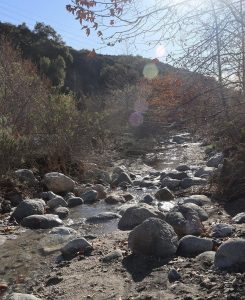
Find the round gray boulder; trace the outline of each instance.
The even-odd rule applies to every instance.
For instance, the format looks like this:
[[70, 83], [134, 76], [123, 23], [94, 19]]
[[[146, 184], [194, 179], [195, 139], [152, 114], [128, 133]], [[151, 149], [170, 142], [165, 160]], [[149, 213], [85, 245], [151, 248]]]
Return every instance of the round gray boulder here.
[[241, 272], [245, 272], [245, 239], [230, 239], [221, 245], [218, 249], [215, 256], [214, 265], [219, 268], [222, 269], [230, 271]]
[[206, 211], [201, 207], [193, 203], [185, 203], [187, 204], [183, 204], [182, 206], [193, 209], [193, 210], [197, 212], [199, 217], [201, 221], [206, 221], [208, 219], [208, 215]]
[[137, 254], [150, 255], [167, 258], [173, 256], [176, 252], [178, 245], [178, 238], [172, 227], [164, 221], [157, 218], [149, 218], [139, 225], [132, 230], [129, 234], [128, 241], [128, 245], [132, 252]]
[[20, 203], [15, 209], [11, 216], [11, 218], [17, 219], [16, 220], [17, 222], [21, 221], [24, 218], [31, 215], [43, 215], [45, 211], [44, 206], [43, 200], [35, 199], [31, 199], [20, 202]]
[[179, 206], [175, 206], [172, 210], [167, 213], [166, 218], [166, 222], [168, 222], [174, 229], [178, 236], [193, 235], [199, 235], [204, 231], [203, 226], [199, 217], [198, 213], [194, 210], [192, 208], [186, 207], [183, 205], [177, 205]]
[[67, 203], [64, 199], [64, 198], [60, 196], [57, 196], [53, 198], [47, 202], [47, 206], [51, 209], [54, 209], [58, 207], [67, 207]]
[[61, 250], [63, 257], [69, 259], [74, 257], [79, 254], [86, 255], [90, 254], [92, 252], [93, 248], [93, 247], [86, 239], [82, 238], [77, 238], [79, 239], [75, 239], [67, 243]]
[[190, 235], [188, 235], [184, 237], [179, 241], [179, 245], [177, 253], [182, 256], [187, 257], [194, 257], [200, 254], [201, 253], [208, 251], [211, 251], [213, 248], [213, 243], [212, 239], [202, 238]]
[[147, 219], [153, 217], [161, 219], [165, 219], [165, 215], [161, 212], [158, 209], [146, 204], [139, 204], [141, 205], [130, 207], [128, 208], [122, 216], [118, 224], [118, 228], [121, 230], [131, 230], [135, 227], [143, 222]]
[[55, 172], [51, 172], [53, 173], [48, 173], [44, 175], [43, 182], [44, 184], [48, 189], [49, 190], [55, 193], [62, 193], [74, 191], [75, 183], [72, 179], [65, 175], [61, 173]]
[[232, 235], [232, 234], [235, 230], [234, 226], [230, 225], [231, 224], [220, 223], [212, 226], [212, 237], [219, 238], [227, 237], [228, 236]]

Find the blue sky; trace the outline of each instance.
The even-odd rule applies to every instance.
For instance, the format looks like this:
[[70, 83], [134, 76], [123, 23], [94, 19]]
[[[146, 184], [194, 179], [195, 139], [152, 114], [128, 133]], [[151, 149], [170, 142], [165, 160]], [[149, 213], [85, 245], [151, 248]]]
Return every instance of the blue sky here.
[[132, 54], [136, 55], [138, 54], [147, 57], [154, 58], [154, 51], [149, 51], [137, 50], [129, 44], [123, 43], [120, 45], [113, 47], [108, 47], [100, 49], [102, 45], [97, 37], [93, 36], [87, 38], [82, 30], [78, 21], [69, 13], [65, 9], [66, 4], [69, 4], [69, 0], [0, 0], [0, 22], [8, 22], [14, 24], [20, 24], [24, 22], [26, 23], [28, 27], [32, 29], [37, 21], [50, 25], [61, 35], [66, 44], [77, 49], [96, 49], [97, 53], [118, 55], [119, 54]]

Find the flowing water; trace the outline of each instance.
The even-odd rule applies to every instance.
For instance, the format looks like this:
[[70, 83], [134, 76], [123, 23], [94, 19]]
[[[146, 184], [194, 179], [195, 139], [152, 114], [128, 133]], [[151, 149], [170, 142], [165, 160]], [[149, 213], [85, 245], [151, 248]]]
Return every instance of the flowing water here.
[[[6, 235], [7, 241], [0, 246], [0, 282], [4, 281], [11, 285], [16, 286], [35, 276], [35, 272], [47, 267], [53, 262], [57, 260], [57, 251], [48, 255], [43, 251], [46, 249], [52, 249], [65, 243], [70, 239], [74, 238], [74, 236], [63, 236], [49, 233], [50, 230], [32, 230], [21, 228], [16, 228], [15, 234]], [[154, 174], [157, 181], [157, 171], [162, 171], [166, 169], [175, 169], [179, 164], [195, 165], [199, 165], [203, 164], [204, 153], [202, 148], [199, 143], [187, 143], [179, 145], [170, 141], [163, 143], [151, 153], [147, 155], [144, 161], [141, 159], [129, 158], [116, 162], [115, 165], [125, 165], [129, 171], [140, 177], [151, 176]], [[93, 205], [82, 205], [71, 209], [69, 219], [64, 221], [65, 225], [69, 226], [78, 231], [79, 236], [94, 235], [96, 236], [111, 232], [117, 229], [117, 225], [118, 219], [103, 223], [90, 225], [85, 223], [85, 218], [93, 216], [106, 211], [118, 212], [120, 205], [107, 205], [103, 200]], [[132, 194], [135, 198], [126, 204], [135, 204], [147, 194], [154, 194], [157, 189], [135, 188], [131, 188], [126, 192]], [[163, 208], [169, 210], [174, 204], [168, 201]]]

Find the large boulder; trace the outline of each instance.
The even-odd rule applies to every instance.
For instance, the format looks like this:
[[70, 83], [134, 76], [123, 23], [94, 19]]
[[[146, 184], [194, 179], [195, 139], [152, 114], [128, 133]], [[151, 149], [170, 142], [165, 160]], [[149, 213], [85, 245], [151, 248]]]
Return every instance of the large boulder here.
[[32, 215], [24, 218], [21, 223], [22, 226], [32, 229], [47, 229], [59, 226], [64, 224], [63, 223], [62, 221], [57, 215], [51, 214], [48, 214], [44, 215]]
[[222, 165], [222, 163], [224, 159], [224, 155], [221, 153], [219, 153], [213, 156], [207, 161], [207, 165], [208, 167], [212, 167], [217, 168], [221, 163]]
[[139, 225], [132, 230], [129, 234], [128, 241], [128, 245], [132, 252], [137, 254], [150, 255], [154, 255], [154, 256], [167, 258], [173, 256], [176, 252], [178, 245], [178, 238], [172, 227], [164, 221], [160, 219], [156, 218], [149, 218]]
[[187, 257], [194, 257], [204, 252], [208, 251], [212, 251], [213, 247], [213, 243], [212, 239], [196, 237], [197, 236], [188, 235], [179, 240], [179, 244], [178, 251], [177, 253], [182, 256]]
[[191, 208], [187, 207], [183, 205], [179, 205], [174, 207], [171, 211], [167, 213], [166, 218], [166, 222], [168, 222], [174, 229], [178, 236], [193, 235], [199, 235], [204, 232], [203, 231], [204, 229], [198, 214], [196, 211]]
[[20, 169], [15, 171], [15, 175], [20, 182], [29, 184], [30, 185], [38, 183], [38, 181], [35, 177], [32, 171], [28, 169]]
[[166, 187], [161, 189], [155, 194], [156, 199], [160, 201], [169, 201], [174, 199], [175, 198], [173, 193], [167, 188]]
[[93, 247], [86, 239], [82, 238], [77, 238], [79, 239], [75, 239], [67, 243], [61, 250], [63, 257], [69, 259], [74, 257], [79, 254], [86, 255], [90, 254], [92, 252], [93, 248]]
[[230, 271], [245, 272], [245, 239], [230, 239], [221, 245], [218, 249], [215, 256], [214, 264], [216, 267]]
[[21, 221], [24, 218], [31, 215], [43, 215], [45, 211], [43, 200], [35, 199], [30, 199], [20, 202], [20, 203], [15, 209], [11, 216], [11, 218], [17, 219], [16, 220], [17, 222]]
[[57, 196], [53, 198], [47, 202], [47, 206], [51, 209], [54, 209], [58, 207], [67, 207], [67, 203], [64, 199], [64, 198], [60, 196]]
[[147, 219], [153, 217], [161, 219], [165, 219], [165, 215], [157, 209], [149, 205], [145, 204], [139, 204], [141, 205], [131, 207], [127, 209], [120, 220], [118, 224], [118, 228], [121, 230], [131, 230], [135, 227], [143, 222]]
[[181, 182], [180, 184], [183, 189], [185, 189], [189, 188], [193, 186], [203, 185], [207, 184], [207, 180], [203, 178], [194, 177], [190, 177], [188, 178], [184, 178]]
[[40, 300], [42, 299], [38, 298], [35, 296], [31, 294], [14, 293], [13, 293], [11, 294], [8, 296], [7, 295], [7, 300]]
[[51, 191], [55, 193], [62, 193], [74, 191], [75, 183], [72, 179], [65, 175], [61, 173], [55, 172], [51, 172], [53, 173], [48, 173], [44, 175], [43, 181], [44, 185]]
[[193, 203], [186, 203], [182, 205], [182, 206], [193, 209], [193, 210], [197, 212], [199, 217], [201, 221], [206, 221], [208, 218], [208, 213], [201, 207]]

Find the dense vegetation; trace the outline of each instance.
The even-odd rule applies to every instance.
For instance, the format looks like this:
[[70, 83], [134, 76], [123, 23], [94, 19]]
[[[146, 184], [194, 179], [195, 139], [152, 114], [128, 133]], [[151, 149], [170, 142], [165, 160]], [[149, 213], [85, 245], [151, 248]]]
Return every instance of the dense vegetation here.
[[[46, 169], [59, 170], [70, 172], [71, 163], [79, 161], [92, 149], [117, 145], [125, 133], [133, 134], [138, 138], [168, 130], [166, 124], [176, 124], [206, 135], [220, 148], [242, 149], [238, 145], [243, 139], [243, 119], [236, 116], [243, 116], [243, 108], [239, 91], [225, 88], [223, 92], [228, 101], [224, 112], [220, 97], [219, 85], [215, 79], [181, 69], [177, 69], [165, 64], [140, 57], [126, 56], [104, 56], [85, 50], [77, 51], [65, 45], [61, 38], [51, 27], [38, 22], [32, 32], [24, 24], [17, 26], [0, 22], [1, 49], [0, 54], [0, 146], [1, 174], [18, 166], [36, 166], [45, 165]], [[232, 185], [237, 177], [231, 182], [224, 175], [221, 179], [227, 195], [227, 186]], [[227, 174], [234, 173], [234, 161], [231, 166], [226, 166]], [[157, 76], [151, 76], [155, 71]]]

